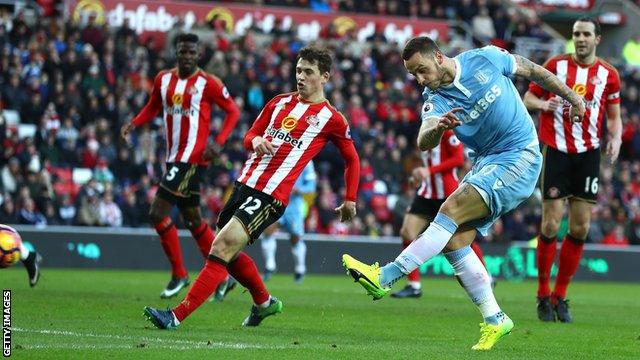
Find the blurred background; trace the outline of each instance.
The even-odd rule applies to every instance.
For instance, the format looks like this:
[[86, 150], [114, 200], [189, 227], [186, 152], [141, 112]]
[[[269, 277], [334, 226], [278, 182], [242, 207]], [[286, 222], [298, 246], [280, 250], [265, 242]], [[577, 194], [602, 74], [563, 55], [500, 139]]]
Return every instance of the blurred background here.
[[[204, 177], [201, 208], [207, 222], [214, 224], [246, 157], [241, 140], [260, 109], [274, 95], [295, 90], [294, 71], [296, 51], [308, 44], [322, 45], [334, 51], [334, 68], [325, 92], [333, 105], [347, 116], [362, 163], [357, 218], [350, 225], [338, 222], [333, 211], [343, 195], [343, 161], [332, 144], [325, 148], [315, 162], [319, 180], [317, 193], [307, 199], [306, 232], [316, 234], [367, 236], [368, 241], [398, 235], [402, 217], [415, 192], [407, 180], [411, 170], [421, 162], [414, 141], [420, 124], [421, 90], [405, 70], [400, 55], [401, 47], [409, 38], [423, 33], [435, 38], [449, 56], [471, 48], [493, 44], [528, 57], [540, 65], [552, 55], [572, 51], [570, 36], [572, 22], [581, 16], [594, 16], [602, 22], [604, 35], [597, 54], [618, 68], [622, 81], [623, 144], [619, 161], [613, 166], [602, 160], [598, 205], [594, 210], [588, 242], [619, 247], [640, 244], [640, 35], [640, 1], [612, 0], [501, 1], [497, 0], [369, 0], [189, 1], [141, 1], [93, 0], [69, 1], [0, 1], [0, 178], [0, 223], [45, 226], [60, 225], [127, 228], [148, 228], [148, 210], [164, 168], [165, 142], [161, 117], [136, 131], [129, 146], [119, 139], [119, 129], [145, 105], [156, 73], [175, 64], [174, 38], [183, 31], [198, 33], [203, 46], [200, 68], [221, 78], [243, 112], [241, 119], [221, 156], [212, 163]], [[480, 242], [501, 244], [534, 238], [540, 229], [540, 192], [495, 224], [491, 234]], [[224, 114], [217, 109], [213, 113], [214, 134], [220, 126]], [[516, 87], [524, 93], [528, 84], [519, 80]], [[460, 176], [470, 167], [468, 161]]]

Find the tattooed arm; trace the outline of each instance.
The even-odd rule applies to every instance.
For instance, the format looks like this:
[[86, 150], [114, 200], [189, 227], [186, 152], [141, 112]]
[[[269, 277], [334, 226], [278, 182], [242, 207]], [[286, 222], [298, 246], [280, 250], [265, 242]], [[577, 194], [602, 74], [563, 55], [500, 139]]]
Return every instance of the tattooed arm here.
[[445, 131], [449, 129], [453, 129], [463, 123], [456, 117], [455, 113], [461, 110], [461, 108], [454, 108], [440, 117], [434, 116], [429, 117], [424, 120], [420, 128], [418, 138], [418, 146], [421, 151], [429, 150], [438, 146]]
[[422, 151], [430, 150], [438, 145], [445, 130], [438, 128], [438, 117], [430, 117], [423, 122], [420, 128], [418, 138], [418, 148]]
[[557, 94], [569, 102], [572, 106], [571, 113], [570, 113], [572, 121], [581, 121], [583, 114], [584, 116], [585, 106], [581, 97], [574, 92], [565, 84], [552, 73], [543, 67], [534, 63], [528, 59], [516, 54], [513, 54], [516, 60], [517, 68], [515, 74], [535, 82], [547, 91]]

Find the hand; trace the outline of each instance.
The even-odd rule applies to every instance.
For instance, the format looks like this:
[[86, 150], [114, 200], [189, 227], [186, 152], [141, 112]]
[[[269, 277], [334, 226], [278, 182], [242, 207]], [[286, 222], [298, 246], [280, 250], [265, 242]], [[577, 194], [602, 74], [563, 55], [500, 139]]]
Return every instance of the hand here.
[[334, 209], [339, 215], [339, 218], [341, 222], [350, 221], [356, 214], [356, 203], [352, 201], [346, 201], [338, 207]]
[[274, 155], [276, 151], [277, 147], [262, 137], [261, 136], [257, 136], [252, 139], [252, 145], [254, 152], [258, 155]]
[[586, 111], [584, 102], [582, 98], [580, 98], [580, 101], [572, 105], [569, 112], [569, 117], [571, 122], [574, 123], [578, 122], [582, 122], [583, 117], [585, 112]]
[[222, 147], [215, 142], [210, 142], [204, 152], [202, 156], [203, 161], [208, 161], [212, 160], [215, 156], [220, 154], [222, 150]]
[[546, 112], [553, 112], [562, 107], [563, 103], [563, 100], [557, 97], [554, 97], [544, 102], [543, 108], [542, 110]]
[[449, 130], [455, 128], [463, 123], [456, 117], [455, 113], [462, 110], [462, 108], [458, 107], [453, 109], [446, 113], [439, 119], [437, 127], [442, 130]]
[[123, 125], [121, 129], [121, 138], [126, 142], [128, 142], [128, 136], [131, 131], [133, 128], [134, 127], [132, 123], [127, 123]]
[[619, 137], [617, 138], [613, 138], [609, 139], [607, 146], [606, 152], [610, 162], [612, 165], [617, 159], [619, 154], [620, 148], [622, 142], [620, 138]]
[[429, 169], [426, 167], [418, 167], [414, 169], [413, 170], [411, 175], [409, 178], [409, 182], [412, 187], [415, 187], [425, 180], [425, 179], [429, 177], [430, 175]]

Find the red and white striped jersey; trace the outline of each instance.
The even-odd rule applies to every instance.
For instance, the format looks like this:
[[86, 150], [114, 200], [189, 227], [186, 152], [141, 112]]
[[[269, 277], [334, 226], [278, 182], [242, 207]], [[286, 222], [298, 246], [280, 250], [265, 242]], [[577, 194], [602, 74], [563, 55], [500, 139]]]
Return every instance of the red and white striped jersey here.
[[459, 184], [457, 173], [458, 169], [464, 164], [464, 147], [452, 130], [447, 130], [443, 135], [440, 144], [433, 149], [421, 152], [424, 166], [428, 168], [430, 175], [422, 182], [420, 187], [417, 191], [417, 195], [424, 198], [440, 200], [445, 199], [456, 190]]
[[253, 151], [247, 160], [238, 181], [248, 186], [272, 196], [286, 205], [294, 183], [308, 162], [317, 155], [328, 141], [332, 141], [340, 151], [345, 161], [346, 200], [355, 201], [359, 177], [359, 160], [350, 133], [350, 129], [345, 117], [326, 100], [318, 103], [308, 103], [299, 99], [295, 92], [276, 96], [264, 107], [245, 137], [244, 146], [249, 150], [253, 150], [251, 142], [256, 136], [260, 136], [271, 142], [276, 149], [274, 155], [257, 155]]
[[[568, 104], [552, 112], [540, 112], [540, 140], [549, 146], [565, 153], [580, 153], [590, 150], [599, 148], [602, 131], [602, 121], [607, 105], [620, 103], [620, 79], [617, 70], [611, 65], [599, 58], [592, 65], [585, 67], [578, 65], [570, 54], [566, 54], [550, 58], [544, 66], [586, 101], [586, 111], [582, 123], [572, 124], [569, 119]], [[532, 81], [529, 86], [529, 90], [538, 97], [547, 100], [557, 95], [545, 90]]]
[[132, 122], [135, 126], [139, 126], [153, 119], [162, 108], [166, 133], [167, 153], [166, 162], [178, 162], [204, 165], [208, 162], [202, 160], [202, 156], [206, 148], [210, 131], [212, 104], [216, 104], [227, 113], [223, 126], [215, 141], [222, 146], [233, 129], [239, 118], [240, 112], [225, 86], [218, 78], [199, 69], [190, 77], [183, 79], [178, 77], [177, 69], [163, 70], [155, 78], [153, 89], [149, 100], [145, 106]]

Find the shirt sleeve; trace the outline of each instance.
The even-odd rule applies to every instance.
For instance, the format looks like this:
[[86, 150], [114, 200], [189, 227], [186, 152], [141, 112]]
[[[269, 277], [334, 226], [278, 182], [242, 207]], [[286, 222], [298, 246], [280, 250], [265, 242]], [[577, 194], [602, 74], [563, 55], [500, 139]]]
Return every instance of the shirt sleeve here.
[[451, 107], [446, 105], [446, 103], [439, 95], [434, 95], [425, 100], [422, 107], [421, 114], [421, 119], [423, 122], [432, 117], [440, 117], [446, 113], [451, 110]]
[[339, 150], [345, 162], [345, 170], [344, 177], [346, 190], [345, 199], [347, 201], [356, 201], [358, 186], [360, 175], [360, 160], [351, 137], [350, 127], [342, 114], [338, 113], [335, 126], [330, 135], [330, 139]]
[[161, 76], [165, 73], [161, 72], [156, 76], [150, 97], [147, 102], [147, 103], [134, 119], [132, 120], [132, 124], [137, 127], [146, 123], [153, 119], [159, 112], [162, 108], [162, 100], [160, 92], [160, 88]]
[[246, 149], [253, 152], [252, 140], [257, 136], [262, 136], [268, 125], [271, 117], [273, 113], [274, 107], [276, 103], [280, 96], [276, 96], [266, 104], [256, 119], [251, 127], [247, 132], [244, 138], [243, 144]]
[[483, 47], [479, 50], [482, 55], [500, 71], [503, 75], [510, 76], [514, 75], [517, 69], [516, 61], [514, 56], [506, 50], [492, 45]]
[[226, 114], [226, 115], [219, 133], [216, 137], [215, 142], [222, 147], [235, 127], [240, 117], [240, 111], [232, 97], [229, 93], [226, 87], [219, 79], [215, 78], [210, 80], [212, 88], [210, 100], [221, 108]]
[[621, 102], [620, 93], [621, 88], [620, 83], [620, 78], [618, 73], [614, 68], [609, 75], [609, 82], [607, 86], [606, 105], [613, 104], [617, 104]]

